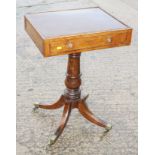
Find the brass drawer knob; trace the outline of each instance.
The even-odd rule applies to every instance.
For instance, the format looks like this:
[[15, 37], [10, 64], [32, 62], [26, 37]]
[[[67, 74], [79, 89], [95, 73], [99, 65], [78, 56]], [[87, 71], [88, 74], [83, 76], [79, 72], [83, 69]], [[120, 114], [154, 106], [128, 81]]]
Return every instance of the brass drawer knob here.
[[73, 48], [73, 43], [72, 42], [68, 42], [67, 45], [68, 48]]
[[107, 40], [108, 43], [111, 43], [112, 42], [112, 38], [110, 37], [108, 37]]

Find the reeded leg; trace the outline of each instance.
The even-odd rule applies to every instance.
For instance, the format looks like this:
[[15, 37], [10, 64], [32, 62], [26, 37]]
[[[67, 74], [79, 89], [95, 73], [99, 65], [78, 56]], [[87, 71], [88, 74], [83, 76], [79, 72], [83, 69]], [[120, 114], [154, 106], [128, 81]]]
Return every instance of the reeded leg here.
[[51, 138], [50, 143], [50, 145], [54, 144], [59, 137], [62, 133], [68, 121], [69, 115], [70, 117], [71, 109], [71, 104], [67, 103], [65, 103], [65, 104], [62, 117], [60, 123], [60, 124], [55, 133]]
[[58, 101], [52, 104], [47, 104], [35, 103], [34, 105], [34, 109], [32, 110], [35, 110], [39, 108], [46, 109], [57, 109], [63, 106], [65, 102], [64, 96], [62, 95]]
[[89, 109], [86, 103], [87, 102], [85, 102], [82, 100], [81, 100], [78, 105], [79, 112], [81, 113], [83, 117], [84, 117], [89, 121], [99, 126], [103, 127], [108, 131], [113, 127], [105, 121], [104, 121], [100, 119], [95, 116], [94, 115]]

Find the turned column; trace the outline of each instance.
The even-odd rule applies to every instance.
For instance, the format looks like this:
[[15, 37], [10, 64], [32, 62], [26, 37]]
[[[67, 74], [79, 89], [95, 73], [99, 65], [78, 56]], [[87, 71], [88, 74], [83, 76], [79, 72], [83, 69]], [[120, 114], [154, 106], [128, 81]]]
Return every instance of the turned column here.
[[81, 82], [80, 63], [80, 57], [81, 53], [76, 53], [72, 54], [69, 54], [68, 57], [68, 63], [66, 77], [65, 82], [66, 88], [64, 92], [64, 96], [65, 96], [67, 100], [72, 102], [77, 101], [80, 99], [81, 93], [80, 88]]

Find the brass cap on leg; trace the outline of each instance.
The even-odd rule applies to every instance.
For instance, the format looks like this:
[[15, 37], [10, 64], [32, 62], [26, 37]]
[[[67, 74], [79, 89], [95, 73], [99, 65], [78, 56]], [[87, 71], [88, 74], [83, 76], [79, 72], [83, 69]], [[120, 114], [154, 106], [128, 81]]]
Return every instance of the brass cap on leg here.
[[106, 131], [108, 131], [112, 129], [112, 125], [111, 124], [107, 124], [105, 128]]
[[33, 111], [35, 112], [39, 107], [39, 103], [33, 103], [34, 106]]
[[53, 135], [52, 136], [49, 142], [49, 145], [51, 145], [55, 144], [56, 140], [57, 140], [57, 136], [55, 134]]

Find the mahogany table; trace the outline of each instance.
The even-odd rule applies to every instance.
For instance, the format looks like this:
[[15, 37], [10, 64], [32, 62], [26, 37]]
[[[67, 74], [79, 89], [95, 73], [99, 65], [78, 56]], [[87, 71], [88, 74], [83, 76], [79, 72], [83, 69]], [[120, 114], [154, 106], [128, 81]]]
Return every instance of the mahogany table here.
[[93, 123], [106, 129], [108, 132], [112, 127], [109, 123], [96, 117], [89, 109], [86, 102], [88, 95], [82, 98], [80, 88], [81, 83], [80, 62], [80, 56], [81, 52], [92, 51], [92, 50], [108, 48], [129, 45], [131, 40], [132, 29], [112, 16], [108, 13], [101, 9], [97, 7], [94, 8], [90, 8], [73, 10], [69, 10], [37, 13], [35, 14], [27, 14], [24, 19], [25, 19], [25, 29], [45, 58], [46, 57], [67, 54], [69, 55], [68, 60], [68, 64], [65, 82], [66, 88], [63, 94], [58, 101], [52, 104], [51, 103], [47, 104], [40, 103], [34, 104], [34, 110], [39, 108], [48, 109], [56, 109], [64, 106], [64, 108], [60, 124], [50, 141], [50, 144], [54, 144], [61, 134], [66, 125], [70, 115], [72, 109], [77, 108], [84, 118]]

